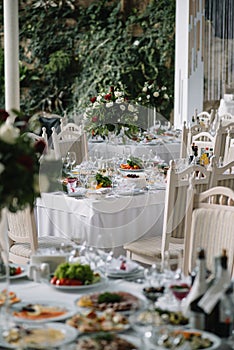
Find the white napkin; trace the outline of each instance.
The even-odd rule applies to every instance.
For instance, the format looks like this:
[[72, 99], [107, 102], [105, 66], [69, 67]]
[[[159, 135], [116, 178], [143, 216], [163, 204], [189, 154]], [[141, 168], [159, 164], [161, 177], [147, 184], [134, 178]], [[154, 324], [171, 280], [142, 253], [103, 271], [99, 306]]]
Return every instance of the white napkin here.
[[222, 296], [228, 288], [230, 284], [230, 277], [228, 273], [228, 271], [225, 271], [220, 278], [215, 284], [211, 286], [205, 294], [200, 301], [198, 305], [200, 307], [208, 314], [210, 314], [215, 306], [221, 298]]
[[87, 190], [87, 189], [80, 187], [76, 187], [75, 189], [74, 187], [74, 191], [68, 192], [68, 196], [84, 196], [86, 194]]
[[108, 271], [110, 273], [115, 274], [113, 273], [123, 274], [127, 274], [138, 270], [139, 266], [136, 262], [126, 259], [127, 258], [123, 256], [119, 256], [118, 258], [112, 260], [109, 266]]

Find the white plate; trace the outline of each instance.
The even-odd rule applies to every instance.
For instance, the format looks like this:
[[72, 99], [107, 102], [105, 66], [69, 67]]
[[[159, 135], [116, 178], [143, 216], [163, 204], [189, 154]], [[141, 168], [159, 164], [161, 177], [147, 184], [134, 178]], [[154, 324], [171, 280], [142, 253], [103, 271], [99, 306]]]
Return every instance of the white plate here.
[[[208, 338], [211, 342], [212, 340], [213, 345], [210, 347], [204, 349], [206, 350], [216, 350], [221, 344], [221, 339], [217, 336], [211, 333], [203, 331], [196, 329], [186, 329], [186, 331], [197, 332], [199, 332], [203, 338]], [[156, 350], [165, 350], [166, 348], [161, 346], [157, 346]], [[176, 350], [176, 348], [174, 349]], [[198, 350], [200, 350], [199, 348]]]
[[144, 194], [146, 193], [146, 191], [141, 189], [134, 189], [134, 190], [118, 191], [117, 189], [116, 194], [117, 194], [121, 196], [132, 196]]
[[56, 306], [59, 308], [63, 308], [67, 310], [67, 312], [62, 315], [54, 317], [49, 318], [45, 318], [37, 320], [31, 320], [14, 316], [13, 317], [14, 321], [28, 323], [26, 322], [33, 323], [42, 323], [50, 321], [61, 321], [73, 316], [76, 312], [75, 308], [65, 303], [57, 302], [49, 300], [30, 300], [26, 302], [21, 302], [12, 306], [12, 312], [21, 310], [21, 308], [30, 304], [39, 304], [47, 306]]
[[[20, 265], [14, 264], [10, 264], [11, 267], [21, 267], [22, 271], [21, 273], [16, 275], [10, 276], [9, 275], [10, 280], [12, 280], [22, 278], [27, 276], [27, 268]], [[5, 277], [6, 276], [0, 275], [0, 280], [4, 279]]]
[[138, 275], [143, 273], [144, 269], [143, 267], [139, 266], [138, 268], [133, 271], [127, 272], [118, 272], [116, 269], [116, 272], [110, 271], [107, 272], [108, 276], [108, 277], [115, 278], [132, 278], [136, 276], [138, 276]]
[[[61, 323], [57, 323], [53, 322], [55, 323], [44, 323], [43, 325], [31, 326], [31, 325], [26, 328], [32, 329], [36, 327], [45, 328], [52, 328], [58, 330], [59, 330], [63, 333], [64, 337], [62, 340], [57, 341], [52, 344], [45, 344], [44, 347], [40, 344], [39, 343], [37, 348], [34, 343], [32, 346], [31, 344], [31, 348], [36, 349], [45, 349], [53, 347], [58, 347], [74, 341], [77, 337], [79, 333], [76, 329], [68, 325]], [[8, 343], [4, 340], [2, 336], [2, 332], [0, 332], [0, 346], [4, 347], [4, 349], [18, 349], [20, 348], [16, 345], [12, 345]]]
[[102, 279], [98, 282], [93, 284], [88, 285], [72, 286], [62, 286], [56, 285], [49, 283], [50, 286], [55, 289], [63, 291], [74, 291], [79, 292], [77, 291], [82, 291], [90, 289], [97, 288], [101, 286], [107, 282], [107, 279], [103, 277], [100, 278]]

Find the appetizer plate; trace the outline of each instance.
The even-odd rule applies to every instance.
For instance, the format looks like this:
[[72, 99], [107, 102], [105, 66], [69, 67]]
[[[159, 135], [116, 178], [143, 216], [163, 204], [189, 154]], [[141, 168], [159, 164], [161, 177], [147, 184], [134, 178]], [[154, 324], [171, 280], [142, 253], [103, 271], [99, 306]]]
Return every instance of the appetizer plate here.
[[[215, 350], [219, 348], [221, 344], [221, 339], [217, 336], [211, 333], [195, 329], [188, 329], [184, 330], [186, 333], [199, 333], [202, 338], [206, 338], [210, 340], [212, 343], [212, 345], [208, 347], [205, 347], [197, 348], [197, 350], [205, 349], [206, 350]], [[169, 347], [159, 346], [157, 344], [157, 350], [161, 350], [170, 349]], [[173, 347], [173, 350], [176, 350], [177, 348], [177, 347]], [[179, 330], [183, 332], [183, 328], [182, 330], [181, 327]], [[178, 346], [178, 349], [182, 346]]]
[[[27, 268], [24, 266], [19, 265], [15, 264], [10, 264], [10, 267], [16, 267], [14, 268], [20, 267], [22, 272], [16, 275], [9, 276], [10, 280], [18, 279], [20, 278], [27, 277]], [[4, 279], [5, 277], [4, 275], [0, 275], [0, 280]]]
[[80, 311], [66, 321], [66, 325], [67, 324], [75, 328], [80, 332], [90, 334], [90, 333], [105, 332], [122, 332], [128, 330], [131, 326], [127, 316], [121, 313], [112, 311], [108, 309], [101, 312], [92, 310], [81, 312]]
[[[146, 299], [142, 295], [142, 298], [134, 294], [123, 291], [104, 290], [104, 291], [84, 295], [79, 298], [75, 300], [75, 305], [80, 309], [92, 309], [98, 311], [102, 311], [106, 309], [111, 309], [115, 311], [128, 312], [138, 309], [144, 305]], [[114, 301], [104, 301], [98, 304], [98, 299], [100, 295], [101, 295], [108, 300], [110, 300], [111, 294], [117, 294], [122, 298], [118, 301], [111, 299]]]
[[123, 172], [135, 173], [144, 172], [144, 169], [143, 168], [137, 169], [127, 169], [119, 168], [120, 171]]
[[[19, 322], [42, 323], [42, 322], [51, 321], [61, 321], [73, 316], [74, 315], [76, 311], [74, 308], [67, 304], [59, 302], [57, 302], [49, 300], [31, 300], [27, 302], [21, 302], [17, 304], [12, 306], [12, 313], [14, 321]], [[48, 312], [43, 318], [43, 313], [38, 313], [38, 315], [34, 314], [32, 317], [28, 318], [21, 313], [22, 309], [26, 307], [29, 307], [30, 304], [33, 308], [33, 305], [38, 305], [47, 308], [45, 307], [51, 308], [52, 306], [51, 314], [48, 314], [51, 312]], [[53, 309], [55, 313], [53, 317]]]
[[[41, 335], [37, 335], [37, 341], [35, 341], [35, 336], [33, 337], [32, 342], [28, 339], [27, 343], [29, 348], [36, 349], [46, 349], [50, 348], [59, 347], [74, 341], [77, 337], [79, 333], [76, 329], [68, 325], [61, 323], [57, 323], [45, 323], [42, 325], [30, 325], [24, 328], [32, 331], [38, 329]], [[20, 349], [19, 343], [14, 345], [7, 342], [3, 336], [3, 332], [0, 332], [0, 345], [5, 349]], [[23, 345], [26, 345], [23, 340], [22, 341]], [[53, 335], [55, 335], [55, 339], [53, 339]], [[43, 344], [46, 338], [46, 343]], [[56, 339], [56, 335], [59, 337]], [[28, 335], [25, 336], [28, 337]]]
[[84, 285], [67, 285], [63, 286], [52, 284], [49, 281], [48, 283], [51, 287], [57, 290], [66, 291], [77, 291], [75, 292], [81, 291], [85, 291], [90, 289], [97, 288], [104, 285], [107, 281], [107, 279], [106, 278], [102, 276], [99, 282], [93, 283], [94, 284]]

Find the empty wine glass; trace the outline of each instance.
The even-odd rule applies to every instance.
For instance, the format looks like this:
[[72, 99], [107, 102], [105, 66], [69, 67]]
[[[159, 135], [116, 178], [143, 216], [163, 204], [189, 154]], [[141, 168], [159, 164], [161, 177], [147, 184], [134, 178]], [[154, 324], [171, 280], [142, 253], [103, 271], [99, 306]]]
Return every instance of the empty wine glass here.
[[104, 266], [104, 273], [107, 278], [108, 273], [108, 269], [111, 262], [113, 258], [114, 252], [114, 243], [113, 236], [109, 231], [109, 233], [105, 235], [103, 234], [99, 234], [97, 238], [97, 244], [96, 242], [97, 252]]

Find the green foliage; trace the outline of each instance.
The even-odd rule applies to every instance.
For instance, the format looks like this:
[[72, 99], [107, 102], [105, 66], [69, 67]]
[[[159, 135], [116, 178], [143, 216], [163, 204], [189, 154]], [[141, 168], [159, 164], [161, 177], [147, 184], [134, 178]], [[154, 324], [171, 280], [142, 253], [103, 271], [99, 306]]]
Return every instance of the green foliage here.
[[[20, 35], [21, 85], [24, 89], [21, 98], [22, 110], [36, 112], [43, 108], [45, 100], [50, 102], [49, 107], [53, 113], [60, 113], [64, 110], [82, 112], [90, 96], [94, 95], [99, 91], [121, 82], [125, 86], [130, 99], [135, 100], [141, 91], [146, 81], [155, 81], [159, 87], [167, 86], [167, 93], [170, 98], [161, 111], [168, 118], [173, 106], [174, 71], [175, 8], [175, 0], [152, 0], [142, 13], [134, 7], [126, 19], [120, 11], [120, 0], [96, 0], [86, 8], [79, 5], [74, 1], [52, 1], [20, 0], [19, 5]], [[39, 3], [48, 5], [39, 7]], [[0, 81], [1, 87], [4, 82]]]

